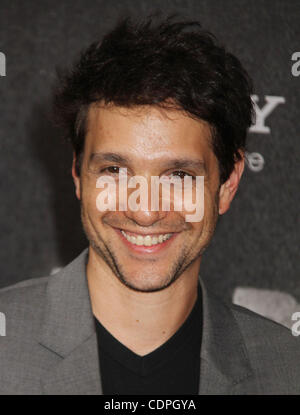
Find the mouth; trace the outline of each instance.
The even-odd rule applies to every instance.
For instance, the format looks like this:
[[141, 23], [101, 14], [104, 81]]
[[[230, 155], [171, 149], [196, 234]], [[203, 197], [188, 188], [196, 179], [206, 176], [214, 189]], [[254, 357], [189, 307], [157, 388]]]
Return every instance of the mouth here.
[[152, 234], [140, 234], [122, 230], [123, 229], [116, 229], [115, 229], [123, 243], [129, 248], [135, 252], [146, 253], [154, 253], [159, 252], [167, 248], [171, 244], [178, 234], [179, 232], [174, 233]]

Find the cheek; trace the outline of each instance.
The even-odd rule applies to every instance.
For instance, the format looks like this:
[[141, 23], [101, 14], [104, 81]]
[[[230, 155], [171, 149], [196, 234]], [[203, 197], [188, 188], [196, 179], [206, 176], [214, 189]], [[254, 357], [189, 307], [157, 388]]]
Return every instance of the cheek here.
[[211, 209], [214, 203], [214, 197], [212, 191], [209, 186], [206, 185], [205, 188], [204, 198], [204, 202], [206, 210], [206, 213], [208, 213]]
[[205, 186], [204, 201], [204, 224], [203, 226], [207, 227], [214, 228], [218, 215], [218, 209], [217, 194], [215, 190], [211, 189], [209, 185]]
[[[191, 222], [195, 222], [195, 226], [198, 228], [203, 228], [204, 224], [209, 223], [216, 217], [217, 211], [216, 193], [207, 182], [204, 181], [201, 186], [197, 190], [197, 197], [195, 190], [193, 193], [193, 198], [192, 196], [193, 201], [190, 205], [189, 208], [193, 206], [193, 216], [196, 220], [191, 220]], [[187, 210], [185, 213], [187, 217]]]
[[96, 183], [93, 182], [89, 180], [85, 180], [82, 184], [81, 193], [82, 199], [81, 201], [84, 206], [86, 212], [91, 216], [99, 215], [101, 213], [97, 208], [97, 198], [102, 189], [97, 189], [96, 187]]

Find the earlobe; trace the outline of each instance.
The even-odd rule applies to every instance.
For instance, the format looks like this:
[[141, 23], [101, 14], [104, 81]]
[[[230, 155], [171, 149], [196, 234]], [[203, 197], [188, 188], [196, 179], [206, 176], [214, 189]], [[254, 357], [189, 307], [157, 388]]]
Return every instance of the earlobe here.
[[76, 168], [76, 157], [74, 153], [73, 155], [72, 171], [72, 175], [75, 187], [75, 192], [76, 196], [78, 199], [79, 201], [81, 198], [80, 179], [80, 178], [77, 173]]
[[228, 210], [233, 199], [237, 191], [239, 184], [244, 168], [244, 155], [242, 154], [242, 159], [235, 162], [234, 168], [226, 182], [221, 185], [219, 192], [219, 215], [224, 214]]

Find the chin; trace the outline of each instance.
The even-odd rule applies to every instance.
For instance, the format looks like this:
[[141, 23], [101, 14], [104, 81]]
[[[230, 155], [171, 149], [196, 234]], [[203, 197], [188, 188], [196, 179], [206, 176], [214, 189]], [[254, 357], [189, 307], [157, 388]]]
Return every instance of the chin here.
[[142, 292], [155, 292], [163, 290], [170, 286], [174, 280], [172, 280], [160, 279], [155, 281], [151, 280], [151, 277], [148, 277], [141, 281], [141, 278], [130, 278], [128, 279], [124, 277], [120, 278], [121, 282], [129, 288], [135, 291]]

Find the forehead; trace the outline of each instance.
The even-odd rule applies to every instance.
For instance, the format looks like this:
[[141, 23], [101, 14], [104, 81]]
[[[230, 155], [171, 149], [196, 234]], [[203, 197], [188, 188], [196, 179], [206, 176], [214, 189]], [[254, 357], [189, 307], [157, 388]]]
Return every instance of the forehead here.
[[180, 110], [169, 109], [165, 109], [154, 106], [138, 106], [131, 108], [119, 107], [112, 105], [105, 106], [97, 104], [90, 107], [88, 112], [86, 141], [85, 144], [85, 153], [104, 151], [128, 153], [141, 159], [153, 159], [171, 155], [184, 157], [201, 155], [207, 157], [212, 154], [211, 141], [211, 130], [209, 124], [203, 121], [193, 119]]

